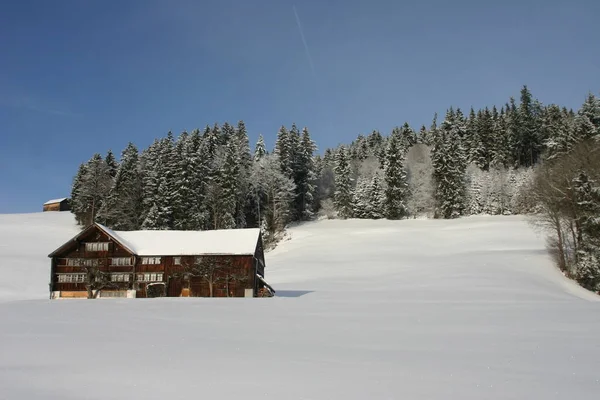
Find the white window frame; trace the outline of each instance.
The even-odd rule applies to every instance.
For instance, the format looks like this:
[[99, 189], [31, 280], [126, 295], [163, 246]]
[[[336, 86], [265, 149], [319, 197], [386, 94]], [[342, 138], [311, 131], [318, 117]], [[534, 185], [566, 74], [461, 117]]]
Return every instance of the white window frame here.
[[148, 272], [144, 273], [137, 273], [137, 280], [140, 282], [162, 282], [163, 280], [163, 273], [161, 272]]
[[142, 257], [141, 260], [141, 264], [144, 265], [157, 265], [161, 263], [161, 257]]
[[85, 279], [86, 274], [71, 273], [67, 273], [65, 274], [58, 274], [58, 283], [85, 283], [86, 279], [86, 277]]
[[181, 265], [181, 258], [180, 256], [178, 257], [173, 257], [173, 264], [178, 266]]
[[132, 258], [130, 257], [114, 257], [112, 258], [111, 259], [111, 266], [131, 266], [132, 264]]
[[85, 243], [85, 251], [87, 252], [91, 252], [108, 251], [109, 247], [109, 242], [89, 242]]
[[130, 275], [126, 273], [111, 273], [110, 276], [110, 281], [113, 282], [129, 282]]

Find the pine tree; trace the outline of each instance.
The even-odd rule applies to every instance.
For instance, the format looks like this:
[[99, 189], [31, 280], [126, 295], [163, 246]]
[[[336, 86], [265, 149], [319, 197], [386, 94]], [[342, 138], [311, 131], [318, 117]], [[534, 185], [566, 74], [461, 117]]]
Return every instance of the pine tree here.
[[175, 184], [174, 179], [176, 166], [174, 154], [173, 134], [169, 132], [167, 137], [154, 142], [148, 152], [144, 154], [143, 172], [144, 192], [144, 207], [146, 211], [144, 217], [142, 224], [142, 229], [153, 229], [164, 230], [173, 229], [174, 221], [173, 199], [175, 190]]
[[398, 129], [399, 137], [400, 143], [399, 141], [399, 146], [403, 151], [405, 155], [411, 147], [417, 142], [417, 136], [413, 129], [409, 125], [406, 121], [401, 128], [395, 128]]
[[370, 204], [370, 196], [369, 187], [370, 183], [368, 179], [363, 178], [359, 178], [356, 185], [354, 192], [353, 212], [353, 216], [356, 218], [366, 219], [370, 218], [369, 212]]
[[521, 102], [517, 114], [517, 130], [518, 156], [519, 164], [523, 166], [531, 166], [537, 163], [542, 149], [539, 127], [538, 111], [539, 107], [533, 100], [532, 96], [526, 85], [522, 87], [521, 94]]
[[460, 125], [456, 123], [454, 111], [451, 109], [446, 113], [446, 118], [435, 136], [432, 151], [433, 177], [435, 182], [434, 195], [437, 202], [435, 216], [438, 218], [456, 218], [463, 214], [465, 207], [465, 178], [466, 158], [460, 142]]
[[88, 205], [85, 201], [85, 198], [80, 195], [85, 179], [85, 177], [87, 170], [86, 164], [82, 163], [79, 167], [78, 171], [73, 180], [71, 192], [71, 212], [74, 214], [78, 224], [81, 225], [86, 225], [86, 215], [88, 212]]
[[419, 131], [417, 142], [418, 143], [427, 144], [425, 145], [430, 145], [430, 142], [429, 133], [426, 128], [425, 125], [422, 125]]
[[479, 168], [488, 171], [493, 157], [494, 125], [492, 115], [486, 106], [485, 110], [478, 113], [476, 131], [476, 138], [473, 150], [472, 160]]
[[253, 213], [249, 199], [250, 185], [250, 172], [253, 158], [251, 154], [248, 135], [244, 121], [240, 120], [237, 125], [235, 133], [235, 140], [237, 156], [239, 162], [238, 166], [236, 190], [236, 207], [235, 220], [237, 228], [245, 228], [247, 225], [247, 220]]
[[190, 171], [189, 176], [190, 183], [189, 218], [188, 229], [195, 230], [201, 230], [208, 228], [209, 214], [206, 205], [206, 196], [209, 172], [209, 164], [210, 158], [204, 153], [207, 149], [206, 144], [201, 135], [199, 130], [195, 129], [192, 133], [188, 142], [186, 153], [188, 154]]
[[404, 154], [399, 142], [399, 138], [395, 135], [391, 135], [388, 141], [388, 145], [386, 153], [386, 158], [384, 178], [386, 184], [385, 191], [384, 209], [386, 218], [394, 220], [404, 218], [407, 214], [406, 202], [408, 185], [406, 174], [404, 170]]
[[173, 212], [173, 228], [177, 230], [187, 230], [192, 228], [192, 223], [191, 206], [193, 196], [191, 158], [188, 152], [189, 146], [189, 135], [185, 130], [179, 136], [174, 146], [171, 160], [173, 167], [172, 173], [174, 182], [171, 200], [171, 204]]
[[494, 139], [494, 151], [491, 165], [498, 167], [508, 168], [511, 163], [510, 148], [510, 140], [508, 132], [507, 119], [504, 108], [502, 108], [499, 114], [494, 119], [493, 135]]
[[600, 134], [600, 99], [596, 98], [592, 93], [589, 93], [585, 101], [580, 110], [579, 114], [586, 117], [594, 127], [593, 135], [597, 135]]
[[139, 229], [142, 223], [141, 219], [143, 208], [142, 178], [140, 173], [139, 156], [138, 151], [134, 144], [130, 142], [126, 148], [122, 153], [120, 163], [115, 176], [106, 201], [99, 213], [105, 224], [114, 229], [123, 230], [132, 230]]
[[259, 135], [259, 137], [255, 148], [254, 157], [254, 161], [258, 161], [264, 157], [267, 153], [265, 144], [264, 139], [262, 135]]
[[334, 205], [338, 213], [339, 217], [344, 219], [353, 217], [353, 190], [350, 173], [349, 159], [345, 147], [341, 146], [338, 151], [334, 168], [335, 178], [335, 182]]
[[116, 160], [112, 151], [113, 150], [108, 150], [107, 154], [105, 158], [105, 161], [108, 167], [110, 176], [114, 178], [116, 175], [118, 167], [118, 164]]
[[240, 162], [237, 150], [233, 140], [227, 146], [224, 161], [220, 175], [221, 196], [220, 200], [221, 204], [220, 210], [218, 229], [230, 229], [236, 227], [236, 205], [238, 196], [237, 189]]
[[578, 257], [576, 276], [579, 283], [588, 289], [596, 292], [600, 292], [600, 220], [597, 215], [600, 215], [600, 185], [589, 177], [587, 172], [581, 171], [575, 179], [573, 183], [577, 208], [577, 215], [576, 224], [579, 228]]
[[97, 216], [107, 198], [110, 189], [112, 185], [112, 179], [109, 168], [105, 161], [100, 154], [96, 153], [87, 163], [84, 169], [80, 169], [81, 174], [76, 182], [75, 204], [77, 219], [85, 226], [89, 225], [96, 221]]
[[552, 159], [568, 152], [575, 145], [576, 141], [575, 133], [573, 127], [570, 123], [568, 113], [566, 114], [556, 105], [551, 105], [546, 108], [542, 121], [541, 131], [545, 140], [546, 156], [548, 159]]
[[379, 173], [375, 173], [372, 178], [368, 189], [368, 193], [369, 199], [366, 210], [367, 212], [367, 218], [374, 219], [379, 219], [384, 217], [384, 209], [385, 193], [384, 193]]
[[466, 122], [465, 127], [466, 131], [465, 134], [464, 146], [467, 157], [467, 162], [469, 163], [474, 162], [479, 156], [481, 151], [480, 146], [481, 138], [480, 140], [478, 128], [479, 122], [475, 113], [473, 107], [470, 108], [469, 116]]
[[314, 161], [314, 153], [316, 150], [316, 146], [314, 142], [311, 138], [308, 129], [305, 127], [302, 132], [299, 148], [297, 154], [297, 160], [296, 164], [294, 182], [296, 186], [296, 197], [295, 201], [296, 217], [303, 220], [310, 219], [313, 215], [313, 208], [314, 204], [316, 187], [315, 183], [316, 179], [316, 175]]
[[290, 132], [282, 125], [277, 136], [274, 153], [277, 157], [279, 161], [281, 171], [288, 177], [293, 178], [293, 156], [294, 154], [293, 143]]

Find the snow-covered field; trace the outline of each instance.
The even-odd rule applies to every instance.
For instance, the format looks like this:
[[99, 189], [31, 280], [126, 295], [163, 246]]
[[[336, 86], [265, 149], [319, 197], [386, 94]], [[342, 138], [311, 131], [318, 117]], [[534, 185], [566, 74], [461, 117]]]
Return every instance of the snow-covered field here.
[[399, 221], [325, 221], [301, 225], [290, 230], [291, 238], [267, 255], [267, 278], [278, 291], [278, 297], [269, 299], [172, 299], [46, 300], [49, 262], [45, 255], [77, 232], [69, 213], [0, 215], [0, 399], [180, 399], [187, 398], [260, 399], [596, 399], [600, 397], [600, 304], [597, 297], [573, 284], [556, 271], [544, 249], [544, 239], [531, 230], [521, 217], [474, 217], [450, 221], [417, 220]]

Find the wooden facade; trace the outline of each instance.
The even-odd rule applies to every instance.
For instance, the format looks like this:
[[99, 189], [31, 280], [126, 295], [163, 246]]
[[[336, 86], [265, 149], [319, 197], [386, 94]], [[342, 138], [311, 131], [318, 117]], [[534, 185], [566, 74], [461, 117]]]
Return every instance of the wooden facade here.
[[[91, 269], [101, 272], [109, 283], [99, 291], [99, 297], [118, 297], [139, 298], [164, 296], [173, 297], [209, 297], [211, 285], [213, 297], [257, 297], [266, 290], [275, 293], [264, 280], [265, 266], [263, 243], [259, 232], [256, 238], [256, 242], [253, 254], [185, 255], [168, 254], [147, 256], [136, 253], [113, 237], [100, 225], [94, 224], [84, 230], [74, 238], [49, 255], [51, 259], [50, 298], [72, 298], [87, 297], [87, 289], [91, 278], [89, 274]], [[212, 285], [206, 277], [197, 274], [189, 267], [203, 257], [211, 257], [219, 267], [214, 270]]]
[[61, 198], [63, 199], [59, 199], [51, 200], [43, 204], [43, 212], [52, 211], [69, 211], [70, 209], [70, 204], [69, 199], [65, 198]]

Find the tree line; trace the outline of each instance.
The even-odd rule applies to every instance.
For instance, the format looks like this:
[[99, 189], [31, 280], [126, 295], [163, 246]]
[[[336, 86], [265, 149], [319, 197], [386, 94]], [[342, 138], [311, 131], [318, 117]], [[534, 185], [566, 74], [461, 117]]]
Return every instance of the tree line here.
[[[501, 107], [470, 109], [466, 116], [460, 108], [449, 107], [440, 123], [436, 113], [429, 127], [423, 126], [416, 132], [407, 122], [393, 129], [388, 136], [376, 131], [366, 135], [361, 134], [349, 144], [327, 149], [319, 155], [307, 128], [301, 130], [295, 125], [280, 128], [273, 149], [269, 151], [261, 135], [252, 152], [244, 122], [219, 124], [158, 139], [141, 152], [130, 142], [118, 161], [110, 150], [103, 158], [99, 153], [81, 165], [74, 179], [71, 196], [72, 209], [81, 225], [96, 221], [118, 230], [153, 229], [195, 230], [261, 227], [267, 240], [275, 240], [288, 223], [320, 217], [341, 218], [398, 219], [425, 215], [436, 218], [455, 218], [466, 215], [543, 213], [547, 206], [531, 189], [540, 185], [540, 169], [565, 162], [581, 144], [597, 141], [600, 133], [600, 100], [590, 93], [577, 111], [554, 104], [542, 105], [524, 85], [518, 103], [513, 97]], [[576, 234], [577, 244], [564, 251], [571, 255], [581, 251], [586, 235], [581, 233], [582, 225], [569, 222]], [[596, 187], [595, 172], [586, 172], [587, 184]], [[592, 151], [589, 146], [580, 151]]]

